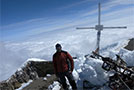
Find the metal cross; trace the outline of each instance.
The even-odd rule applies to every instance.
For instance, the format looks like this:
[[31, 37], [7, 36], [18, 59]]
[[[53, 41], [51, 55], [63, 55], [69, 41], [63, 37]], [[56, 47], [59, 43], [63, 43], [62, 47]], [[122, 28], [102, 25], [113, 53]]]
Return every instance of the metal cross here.
[[126, 26], [118, 27], [105, 27], [102, 25], [101, 24], [101, 4], [99, 2], [98, 7], [98, 25], [95, 25], [95, 27], [78, 27], [75, 29], [93, 29], [97, 30], [97, 41], [96, 45], [97, 47], [95, 51], [98, 55], [99, 54], [100, 46], [100, 41], [101, 31], [104, 29], [118, 29], [116, 28], [121, 29], [126, 29], [127, 27]]

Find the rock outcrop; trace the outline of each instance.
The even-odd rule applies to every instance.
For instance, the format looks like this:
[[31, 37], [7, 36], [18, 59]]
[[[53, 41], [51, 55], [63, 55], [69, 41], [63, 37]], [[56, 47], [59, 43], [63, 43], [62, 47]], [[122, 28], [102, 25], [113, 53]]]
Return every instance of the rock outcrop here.
[[131, 38], [133, 39], [129, 39], [131, 40], [129, 41], [127, 46], [123, 47], [126, 49], [132, 51], [134, 50], [134, 38]]
[[13, 90], [18, 88], [21, 87], [21, 84], [24, 83], [28, 82], [30, 80], [35, 80], [41, 77], [45, 77], [47, 73], [48, 74], [52, 74], [54, 73], [52, 61], [30, 61], [26, 62], [26, 64], [15, 72], [15, 74], [14, 74], [7, 80], [0, 82], [0, 90]]

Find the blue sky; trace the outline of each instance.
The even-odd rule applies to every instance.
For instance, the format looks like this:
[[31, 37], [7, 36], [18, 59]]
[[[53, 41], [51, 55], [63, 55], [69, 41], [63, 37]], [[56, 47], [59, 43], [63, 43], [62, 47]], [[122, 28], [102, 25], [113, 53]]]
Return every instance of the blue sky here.
[[[98, 22], [96, 20], [92, 20], [90, 19], [97, 18], [97, 6], [98, 2], [101, 2], [103, 7], [102, 6], [103, 11], [102, 14], [107, 14], [110, 12], [116, 11], [119, 10], [126, 9], [130, 10], [127, 12], [131, 12], [131, 8], [133, 8], [133, 1], [131, 0], [124, 0], [124, 3], [121, 2], [121, 0], [1, 0], [1, 27], [2, 27], [0, 36], [1, 34], [2, 41], [15, 41], [27, 39], [29, 37], [34, 36], [32, 37], [37, 36], [41, 34], [45, 34], [45, 32], [56, 30], [67, 30], [71, 28], [74, 28], [79, 25], [90, 25], [90, 23], [93, 24]], [[73, 24], [76, 23], [78, 24]]]
[[88, 6], [89, 8], [95, 5], [99, 1], [95, 0], [91, 2], [88, 1], [90, 0], [82, 0], [84, 1], [80, 0], [2, 0], [2, 25], [8, 25], [14, 23], [20, 22], [32, 19], [44, 17], [49, 18], [55, 18], [62, 17], [66, 16], [71, 15], [79, 10], [82, 10], [86, 8], [86, 10]]

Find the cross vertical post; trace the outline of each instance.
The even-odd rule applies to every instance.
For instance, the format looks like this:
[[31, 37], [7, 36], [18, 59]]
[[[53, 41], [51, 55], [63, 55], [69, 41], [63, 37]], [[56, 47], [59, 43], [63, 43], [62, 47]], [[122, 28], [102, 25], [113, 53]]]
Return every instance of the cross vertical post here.
[[98, 24], [99, 26], [101, 24], [100, 20], [101, 22], [101, 7], [100, 9], [101, 6], [99, 2], [98, 7]]
[[[96, 53], [99, 54], [100, 45], [100, 41], [101, 31], [102, 30], [98, 29], [97, 36], [97, 41], [96, 45], [97, 49], [96, 48]], [[99, 28], [101, 24], [101, 7], [100, 9], [101, 6], [99, 2], [98, 7], [98, 24]]]

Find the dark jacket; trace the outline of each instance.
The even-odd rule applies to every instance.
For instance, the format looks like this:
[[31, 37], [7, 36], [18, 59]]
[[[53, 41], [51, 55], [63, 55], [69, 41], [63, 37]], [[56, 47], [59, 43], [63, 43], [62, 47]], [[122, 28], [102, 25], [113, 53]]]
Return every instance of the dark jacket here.
[[55, 74], [57, 74], [59, 72], [64, 72], [68, 71], [68, 68], [67, 59], [69, 59], [71, 64], [71, 70], [72, 72], [74, 68], [74, 64], [72, 56], [67, 52], [66, 51], [62, 51], [60, 52], [56, 52], [53, 56], [53, 62]]

